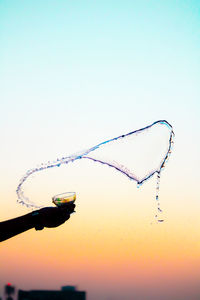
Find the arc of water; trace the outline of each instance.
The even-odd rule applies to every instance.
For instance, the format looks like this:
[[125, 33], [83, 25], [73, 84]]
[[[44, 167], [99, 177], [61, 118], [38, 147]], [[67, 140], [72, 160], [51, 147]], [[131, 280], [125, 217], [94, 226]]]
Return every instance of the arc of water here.
[[[57, 166], [58, 167], [63, 164], [67, 164], [74, 161], [82, 158], [87, 159], [112, 167], [118, 171], [125, 175], [130, 179], [134, 180], [140, 185], [151, 178], [157, 172], [157, 186], [156, 199], [158, 200], [159, 189], [160, 175], [161, 171], [163, 170], [166, 163], [169, 158], [172, 149], [173, 143], [174, 134], [172, 126], [165, 120], [159, 120], [147, 126], [117, 137], [107, 140], [77, 154], [74, 154], [70, 156], [63, 157], [52, 162], [48, 161], [47, 163], [42, 164], [38, 167], [28, 170], [24, 176], [21, 179], [17, 187], [16, 191], [19, 203], [24, 204], [28, 207], [37, 208], [41, 207], [30, 201], [28, 197], [25, 196], [22, 187], [26, 180], [34, 173], [39, 172], [46, 169], [52, 168]], [[151, 128], [157, 124], [161, 124], [168, 127], [170, 131], [169, 144], [166, 154], [161, 163], [158, 169], [154, 170], [141, 180], [139, 181], [137, 177], [126, 168], [125, 167], [117, 164], [111, 163], [105, 161], [92, 158], [89, 154], [104, 145], [112, 142], [141, 132]]]

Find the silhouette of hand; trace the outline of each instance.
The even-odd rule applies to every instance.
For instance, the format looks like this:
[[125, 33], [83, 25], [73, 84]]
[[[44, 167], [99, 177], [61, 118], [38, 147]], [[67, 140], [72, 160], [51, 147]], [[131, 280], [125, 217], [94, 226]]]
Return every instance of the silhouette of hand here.
[[[35, 212], [36, 220], [35, 230], [40, 230], [44, 228], [45, 227], [51, 228], [59, 226], [64, 223], [64, 222], [70, 218], [70, 214], [74, 212], [75, 204], [71, 203], [69, 203], [59, 207], [46, 207], [39, 210]], [[34, 216], [34, 211], [33, 214]]]

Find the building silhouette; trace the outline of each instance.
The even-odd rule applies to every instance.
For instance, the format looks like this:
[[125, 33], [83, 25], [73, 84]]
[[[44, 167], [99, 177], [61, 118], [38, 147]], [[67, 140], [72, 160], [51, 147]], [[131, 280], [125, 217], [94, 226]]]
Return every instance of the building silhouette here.
[[62, 290], [35, 290], [27, 291], [19, 290], [18, 293], [18, 300], [86, 300], [86, 292], [82, 291], [77, 291], [75, 286], [65, 286], [60, 289]]
[[5, 297], [6, 300], [13, 300], [13, 298], [14, 297], [10, 296], [15, 294], [15, 288], [12, 284], [11, 286], [11, 283], [7, 283], [4, 287], [4, 291]]

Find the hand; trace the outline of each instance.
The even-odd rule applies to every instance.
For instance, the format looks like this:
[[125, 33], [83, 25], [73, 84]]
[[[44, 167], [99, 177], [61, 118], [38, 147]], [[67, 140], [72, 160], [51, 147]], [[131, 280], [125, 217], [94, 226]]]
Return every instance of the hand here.
[[64, 223], [64, 222], [70, 218], [70, 214], [74, 212], [75, 204], [71, 203], [69, 203], [59, 207], [48, 207], [38, 210], [38, 224], [35, 225], [36, 230], [41, 229], [44, 227], [52, 228], [55, 227], [59, 226]]

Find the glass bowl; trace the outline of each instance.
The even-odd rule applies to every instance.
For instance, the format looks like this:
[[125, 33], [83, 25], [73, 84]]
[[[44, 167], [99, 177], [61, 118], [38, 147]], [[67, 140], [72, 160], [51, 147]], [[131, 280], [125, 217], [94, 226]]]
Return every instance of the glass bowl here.
[[59, 194], [52, 197], [52, 201], [55, 205], [59, 207], [60, 206], [65, 205], [71, 203], [73, 203], [76, 199], [76, 193], [74, 192], [67, 192], [65, 193]]

